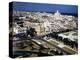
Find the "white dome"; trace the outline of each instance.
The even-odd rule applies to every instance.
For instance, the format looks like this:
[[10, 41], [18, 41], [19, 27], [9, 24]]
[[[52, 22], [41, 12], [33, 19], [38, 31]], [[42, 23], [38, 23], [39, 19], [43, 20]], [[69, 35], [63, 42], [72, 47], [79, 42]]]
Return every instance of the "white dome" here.
[[62, 16], [58, 10], [54, 13], [54, 16], [55, 20], [62, 20]]
[[56, 16], [57, 16], [61, 15], [59, 11], [58, 10], [53, 14]]

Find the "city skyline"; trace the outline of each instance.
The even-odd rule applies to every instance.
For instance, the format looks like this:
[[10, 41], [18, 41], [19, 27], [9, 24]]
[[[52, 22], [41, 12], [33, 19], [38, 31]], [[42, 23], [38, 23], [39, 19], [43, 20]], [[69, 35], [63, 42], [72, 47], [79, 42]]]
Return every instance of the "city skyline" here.
[[57, 11], [55, 10], [59, 10], [62, 14], [65, 14], [77, 16], [78, 14], [78, 6], [76, 5], [67, 5], [57, 4], [59, 5], [55, 4], [50, 4], [44, 3], [40, 4], [42, 3], [38, 3], [34, 4], [36, 3], [32, 3], [26, 2], [28, 3], [22, 2], [12, 2], [13, 4], [13, 10], [18, 11], [23, 11], [36, 12], [49, 12], [53, 13]]

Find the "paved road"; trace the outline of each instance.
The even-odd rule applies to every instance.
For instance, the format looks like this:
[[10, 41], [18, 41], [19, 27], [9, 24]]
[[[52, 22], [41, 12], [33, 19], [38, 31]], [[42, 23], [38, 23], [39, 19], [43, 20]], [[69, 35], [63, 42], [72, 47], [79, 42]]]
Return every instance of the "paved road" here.
[[[73, 54], [77, 53], [77, 51], [73, 49], [68, 46], [61, 43], [53, 39], [49, 39], [51, 40], [40, 40], [46, 42], [48, 43], [46, 44], [49, 44], [53, 46], [54, 47], [59, 48], [59, 49], [64, 51], [68, 53], [69, 54]], [[32, 40], [39, 44], [44, 44], [42, 43], [38, 40]], [[52, 47], [51, 46], [51, 48], [52, 48]]]

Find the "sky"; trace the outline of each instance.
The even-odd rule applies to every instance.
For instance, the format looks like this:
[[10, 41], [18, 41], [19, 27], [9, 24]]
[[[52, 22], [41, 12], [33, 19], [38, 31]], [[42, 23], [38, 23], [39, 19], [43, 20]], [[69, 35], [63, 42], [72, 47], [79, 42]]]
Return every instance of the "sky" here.
[[35, 3], [25, 2], [13, 2], [13, 10], [18, 11], [28, 11], [33, 12], [31, 11], [37, 12], [35, 11], [40, 12], [52, 12], [53, 13], [57, 11], [57, 9], [60, 13], [69, 14], [76, 15], [77, 17], [78, 13], [78, 6], [76, 5], [67, 5], [63, 4], [65, 5], [57, 4], [51, 4], [41, 3], [43, 4], [39, 3]]

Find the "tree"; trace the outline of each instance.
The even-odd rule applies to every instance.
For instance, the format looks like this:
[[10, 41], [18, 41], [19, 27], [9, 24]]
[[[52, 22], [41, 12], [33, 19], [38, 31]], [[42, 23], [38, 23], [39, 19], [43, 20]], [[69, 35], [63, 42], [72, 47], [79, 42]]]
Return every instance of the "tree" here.
[[27, 36], [30, 35], [30, 37], [34, 37], [37, 33], [35, 29], [36, 28], [29, 28], [31, 29], [27, 30]]

